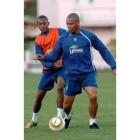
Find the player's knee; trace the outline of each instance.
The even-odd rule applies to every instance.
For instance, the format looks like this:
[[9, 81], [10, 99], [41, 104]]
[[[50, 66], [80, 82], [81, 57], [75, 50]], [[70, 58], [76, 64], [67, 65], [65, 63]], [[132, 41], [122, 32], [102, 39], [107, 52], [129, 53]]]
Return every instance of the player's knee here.
[[57, 85], [57, 90], [61, 91], [62, 89], [63, 91], [64, 86], [64, 85], [65, 84], [61, 83]]
[[64, 83], [63, 82], [59, 82], [57, 85], [58, 88], [64, 88]]
[[64, 102], [63, 107], [64, 110], [68, 110], [71, 109], [71, 104], [67, 103], [69, 102]]
[[38, 94], [37, 99], [36, 97], [36, 102], [42, 102], [43, 98], [44, 98], [44, 94]]
[[92, 102], [97, 102], [97, 95], [93, 95], [89, 97], [91, 103]]

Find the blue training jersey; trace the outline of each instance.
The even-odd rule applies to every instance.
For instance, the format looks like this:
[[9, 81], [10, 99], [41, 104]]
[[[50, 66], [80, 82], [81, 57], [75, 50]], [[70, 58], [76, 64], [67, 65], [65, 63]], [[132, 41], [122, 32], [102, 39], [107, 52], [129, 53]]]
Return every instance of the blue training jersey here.
[[50, 62], [54, 62], [57, 61], [62, 55], [62, 60], [65, 71], [67, 75], [74, 75], [87, 73], [96, 71], [95, 67], [93, 63], [93, 59], [92, 48], [93, 47], [97, 50], [98, 50], [102, 57], [105, 61], [111, 68], [112, 70], [115, 69], [116, 69], [116, 62], [115, 60], [107, 48], [99, 38], [92, 32], [82, 29], [77, 33], [70, 33], [69, 31], [62, 35], [58, 40], [56, 46], [52, 55], [44, 55], [45, 57], [44, 61]]

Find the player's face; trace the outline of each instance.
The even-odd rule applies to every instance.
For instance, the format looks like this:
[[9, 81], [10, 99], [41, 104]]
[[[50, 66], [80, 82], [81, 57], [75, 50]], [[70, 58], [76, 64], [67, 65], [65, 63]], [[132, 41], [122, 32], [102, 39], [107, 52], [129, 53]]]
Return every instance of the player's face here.
[[71, 17], [72, 18], [67, 18], [66, 21], [67, 26], [68, 30], [72, 33], [75, 33], [79, 32], [79, 28], [80, 30], [79, 25], [79, 20], [78, 22], [75, 18]]
[[38, 19], [37, 24], [37, 25], [39, 29], [42, 33], [46, 33], [48, 31], [49, 21], [48, 23], [47, 19]]

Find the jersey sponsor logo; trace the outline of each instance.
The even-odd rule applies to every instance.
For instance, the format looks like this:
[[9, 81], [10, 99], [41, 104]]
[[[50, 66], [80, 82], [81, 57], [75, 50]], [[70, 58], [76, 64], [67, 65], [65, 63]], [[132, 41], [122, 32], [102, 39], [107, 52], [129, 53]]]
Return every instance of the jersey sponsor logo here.
[[51, 53], [52, 55], [53, 49], [49, 49], [49, 51], [48, 49], [46, 54], [50, 55]]
[[70, 52], [70, 54], [77, 53], [82, 53], [83, 51], [83, 49], [78, 49], [79, 45], [73, 44], [75, 45], [73, 45], [69, 48]]

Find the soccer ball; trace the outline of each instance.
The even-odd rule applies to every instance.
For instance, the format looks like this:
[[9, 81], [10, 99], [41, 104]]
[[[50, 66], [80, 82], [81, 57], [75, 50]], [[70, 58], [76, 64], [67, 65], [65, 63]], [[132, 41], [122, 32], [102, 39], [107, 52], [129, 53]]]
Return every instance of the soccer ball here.
[[65, 122], [63, 118], [56, 116], [55, 116], [51, 118], [49, 122], [49, 126], [51, 130], [55, 131], [59, 131], [64, 129], [65, 125]]

